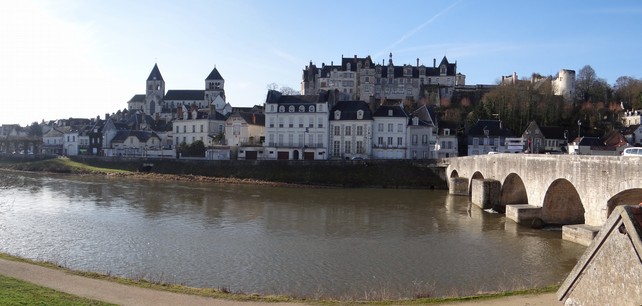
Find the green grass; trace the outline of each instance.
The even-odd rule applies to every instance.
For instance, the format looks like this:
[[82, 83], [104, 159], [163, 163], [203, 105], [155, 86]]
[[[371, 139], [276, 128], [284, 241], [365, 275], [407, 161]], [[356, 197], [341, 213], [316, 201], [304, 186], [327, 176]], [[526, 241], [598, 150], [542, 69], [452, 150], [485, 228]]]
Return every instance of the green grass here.
[[73, 161], [68, 158], [61, 157], [57, 158], [33, 161], [23, 161], [19, 162], [11, 161], [0, 161], [0, 167], [2, 168], [21, 171], [36, 171], [60, 173], [91, 174], [130, 173], [130, 171], [115, 169], [94, 167], [89, 165]]
[[114, 305], [108, 303], [92, 300], [64, 293], [58, 291], [8, 277], [0, 275], [0, 305], [46, 305], [51, 306], [59, 305], [63, 306], [72, 305]]
[[[98, 279], [116, 282], [121, 284], [177, 293], [195, 295], [229, 300], [244, 301], [250, 301], [270, 303], [277, 302], [292, 302], [307, 303], [317, 305], [343, 305], [347, 304], [372, 305], [426, 305], [444, 303], [487, 300], [505, 297], [523, 295], [532, 295], [556, 292], [560, 285], [554, 285], [541, 288], [485, 293], [473, 296], [451, 297], [436, 297], [393, 300], [381, 300], [375, 301], [320, 299], [299, 298], [280, 295], [270, 295], [266, 296], [255, 294], [251, 294], [240, 292], [231, 292], [225, 288], [198, 288], [185, 286], [177, 284], [171, 284], [160, 281], [141, 279], [131, 279], [96, 273], [71, 270], [53, 263], [35, 261], [0, 253], [0, 258], [10, 260], [23, 262], [66, 271], [68, 273], [94, 279]], [[0, 305], [8, 305], [3, 303], [3, 296], [4, 286], [0, 286]], [[10, 305], [32, 305], [32, 303], [25, 304], [7, 304]]]

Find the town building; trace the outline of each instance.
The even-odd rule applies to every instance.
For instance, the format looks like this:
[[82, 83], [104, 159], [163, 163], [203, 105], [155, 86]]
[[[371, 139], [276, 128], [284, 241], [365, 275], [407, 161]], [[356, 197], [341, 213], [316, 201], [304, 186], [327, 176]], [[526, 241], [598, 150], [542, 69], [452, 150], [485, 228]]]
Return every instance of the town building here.
[[342, 57], [341, 64], [335, 66], [333, 62], [329, 65], [322, 63], [321, 68], [311, 62], [303, 71], [301, 86], [301, 94], [316, 94], [323, 90], [336, 90], [349, 95], [351, 100], [357, 100], [370, 101], [370, 99], [407, 100], [419, 101], [421, 88], [425, 86], [435, 87], [441, 97], [450, 97], [456, 85], [465, 85], [465, 75], [457, 72], [457, 63], [450, 63], [445, 55], [438, 66], [435, 58], [432, 66], [425, 66], [417, 59], [416, 64], [394, 65], [391, 52], [387, 63], [374, 63], [369, 55], [365, 58], [351, 57]]
[[304, 159], [309, 160], [328, 159], [328, 129], [329, 111], [333, 106], [338, 97], [334, 91], [323, 91], [317, 94], [305, 95], [282, 95], [279, 91], [269, 90], [265, 101], [265, 134], [267, 139], [264, 144], [264, 155], [258, 158], [272, 160], [297, 160]]
[[413, 112], [410, 116], [407, 128], [408, 128], [408, 151], [407, 158], [412, 159], [432, 159], [437, 158], [438, 144], [438, 130], [435, 121], [435, 115], [432, 108], [428, 108], [425, 104]]
[[544, 84], [550, 83], [550, 89], [554, 95], [563, 97], [564, 101], [571, 103], [573, 101], [575, 96], [575, 70], [561, 69], [556, 76], [547, 76], [545, 77], [538, 74], [533, 74], [530, 80], [519, 80], [516, 71], [511, 75], [502, 76], [500, 83], [502, 85], [512, 85], [520, 83], [527, 83], [534, 89], [544, 88]]
[[459, 150], [457, 134], [457, 130], [458, 126], [451, 124], [440, 122], [438, 128], [438, 139], [439, 147], [437, 151], [437, 158], [443, 158], [454, 157], [459, 156]]
[[625, 111], [621, 118], [622, 124], [626, 127], [628, 127], [632, 125], [638, 125], [642, 124], [642, 110], [633, 110], [629, 111]]
[[569, 133], [566, 129], [559, 127], [540, 127], [535, 121], [531, 121], [522, 135], [522, 138], [526, 140], [527, 146], [526, 150], [530, 153], [534, 153], [538, 154], [543, 153], [566, 153], [568, 143]]
[[264, 154], [263, 146], [265, 139], [265, 115], [262, 113], [243, 111], [232, 112], [225, 122], [225, 143], [231, 148], [231, 157], [239, 159], [254, 160], [258, 159], [259, 155]]
[[514, 135], [507, 128], [503, 126], [501, 120], [478, 120], [476, 124], [469, 129], [467, 137], [468, 149], [468, 156], [488, 154], [490, 152], [509, 153], [509, 147], [507, 144], [507, 139], [514, 138]]
[[373, 158], [380, 159], [407, 159], [407, 134], [408, 116], [400, 105], [390, 106], [381, 105], [373, 115]]
[[371, 142], [373, 118], [368, 104], [363, 101], [341, 101], [336, 103], [330, 112], [329, 126], [330, 132], [330, 142], [331, 147], [330, 158], [337, 159], [352, 159], [359, 158], [364, 159], [371, 158], [372, 146]]
[[629, 144], [636, 146], [641, 146], [642, 142], [642, 125], [638, 124], [634, 124], [636, 125], [631, 125], [625, 128], [622, 132], [622, 134], [625, 138]]

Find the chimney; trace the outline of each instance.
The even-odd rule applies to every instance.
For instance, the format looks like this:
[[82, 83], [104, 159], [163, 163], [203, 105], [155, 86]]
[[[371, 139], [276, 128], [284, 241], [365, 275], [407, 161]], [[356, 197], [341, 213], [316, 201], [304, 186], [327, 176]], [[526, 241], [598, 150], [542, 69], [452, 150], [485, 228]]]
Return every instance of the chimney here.
[[419, 58], [417, 58], [416, 61], [416, 66], [419, 67]]
[[256, 125], [256, 118], [255, 114], [252, 114], [252, 124]]
[[433, 58], [433, 68], [436, 68], [436, 58]]
[[105, 119], [106, 121], [109, 117], [109, 114], [107, 113], [105, 113]]

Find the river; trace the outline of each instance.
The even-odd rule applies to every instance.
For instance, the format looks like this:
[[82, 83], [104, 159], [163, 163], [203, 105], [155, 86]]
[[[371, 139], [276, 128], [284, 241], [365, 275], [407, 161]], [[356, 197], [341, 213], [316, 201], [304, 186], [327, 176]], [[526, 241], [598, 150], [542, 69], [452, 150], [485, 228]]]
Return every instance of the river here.
[[535, 230], [517, 225], [500, 214], [487, 213], [470, 204], [467, 198], [448, 195], [446, 191], [426, 190], [306, 188], [140, 180], [119, 177], [59, 175], [0, 171], [0, 252], [38, 260], [51, 261], [73, 269], [201, 287], [224, 288], [233, 292], [288, 295], [312, 298], [366, 299], [456, 295], [548, 285], [563, 281], [586, 248], [562, 239], [560, 230]]

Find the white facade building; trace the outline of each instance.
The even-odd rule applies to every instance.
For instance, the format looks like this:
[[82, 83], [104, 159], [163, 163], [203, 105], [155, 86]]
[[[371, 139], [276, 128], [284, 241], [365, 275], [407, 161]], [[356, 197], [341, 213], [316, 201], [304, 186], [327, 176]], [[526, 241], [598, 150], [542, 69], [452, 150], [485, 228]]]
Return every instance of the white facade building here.
[[434, 122], [434, 114], [424, 105], [419, 108], [412, 113], [408, 126], [408, 152], [407, 157], [410, 159], [433, 159], [437, 157], [438, 142], [437, 141], [437, 129]]
[[303, 159], [311, 160], [327, 159], [328, 137], [328, 97], [326, 93], [314, 95], [282, 95], [279, 91], [269, 90], [265, 105], [265, 130], [266, 140], [264, 144], [264, 152], [260, 159], [298, 160]]
[[407, 158], [406, 152], [407, 148], [407, 132], [408, 116], [400, 106], [380, 106], [373, 115], [373, 158], [380, 159], [403, 159]]
[[330, 139], [329, 143], [331, 147], [330, 154], [330, 158], [335, 159], [371, 158], [372, 146], [371, 138], [372, 134], [372, 114], [367, 103], [363, 101], [341, 101], [336, 103], [330, 112], [329, 128], [330, 130]]

